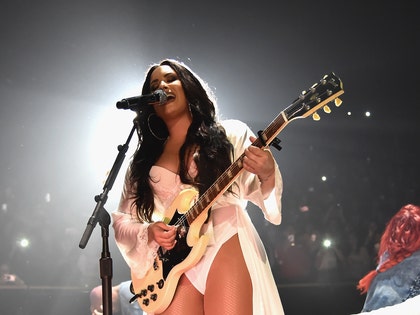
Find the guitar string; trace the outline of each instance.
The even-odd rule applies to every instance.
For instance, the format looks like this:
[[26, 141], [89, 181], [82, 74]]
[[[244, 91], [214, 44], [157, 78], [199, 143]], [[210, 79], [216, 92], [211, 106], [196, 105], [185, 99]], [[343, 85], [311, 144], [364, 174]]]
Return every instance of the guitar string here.
[[[198, 199], [191, 208], [176, 221], [175, 225], [185, 225], [185, 223], [189, 222], [188, 218], [193, 215], [191, 213], [195, 214], [200, 206], [203, 207], [203, 203], [204, 199], [208, 199], [209, 195], [211, 196], [214, 190], [218, 195], [223, 189], [216, 188], [220, 183], [224, 184], [223, 183], [226, 179], [230, 180], [231, 175], [232, 171], [236, 171], [235, 176], [243, 167], [237, 164], [243, 160], [244, 154], [242, 154], [238, 159], [225, 170], [216, 182], [212, 184], [206, 192], [198, 198]], [[301, 104], [311, 107], [311, 104], [317, 101], [319, 102], [319, 97], [325, 95], [332, 94], [332, 91], [327, 88], [319, 94], [317, 98], [313, 99], [309, 99], [308, 103], [303, 102], [309, 95], [314, 94], [313, 92], [308, 95], [304, 94], [304, 98], [299, 100]], [[278, 122], [279, 118], [282, 118], [280, 113], [266, 129], [263, 133], [273, 136], [275, 132], [271, 129], [277, 130], [282, 125], [278, 126]], [[252, 145], [262, 147], [261, 139], [257, 138]], [[311, 88], [317, 90], [319, 84], [316, 84]], [[290, 107], [296, 107], [295, 101]], [[197, 216], [202, 212], [199, 212], [195, 215]], [[326, 85], [326, 83], [322, 83], [322, 85]], [[239, 170], [235, 170], [238, 166]], [[330, 83], [330, 81], [325, 81]]]

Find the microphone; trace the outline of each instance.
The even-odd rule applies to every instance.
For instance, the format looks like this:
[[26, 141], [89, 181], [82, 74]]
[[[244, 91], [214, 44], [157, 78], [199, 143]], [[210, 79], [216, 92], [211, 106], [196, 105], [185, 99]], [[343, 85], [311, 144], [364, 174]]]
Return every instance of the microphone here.
[[121, 100], [116, 103], [116, 107], [119, 109], [128, 109], [136, 111], [142, 108], [140, 107], [153, 105], [155, 103], [160, 106], [164, 105], [167, 101], [167, 95], [162, 89], [158, 89], [152, 93], [144, 95], [127, 98]]

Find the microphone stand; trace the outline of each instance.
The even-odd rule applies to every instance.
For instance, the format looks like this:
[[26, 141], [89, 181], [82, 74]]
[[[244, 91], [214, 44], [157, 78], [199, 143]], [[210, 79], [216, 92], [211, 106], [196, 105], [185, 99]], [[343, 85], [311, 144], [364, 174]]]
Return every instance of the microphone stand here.
[[100, 276], [102, 280], [102, 295], [103, 315], [112, 315], [112, 259], [109, 250], [109, 227], [111, 220], [109, 213], [105, 210], [104, 206], [108, 198], [108, 194], [114, 183], [126, 155], [131, 139], [136, 128], [134, 124], [127, 139], [125, 144], [118, 146], [118, 154], [112, 168], [104, 185], [102, 193], [94, 198], [97, 203], [92, 215], [89, 219], [84, 233], [79, 244], [80, 248], [84, 249], [97, 223], [100, 223], [102, 234], [102, 251], [100, 261]]

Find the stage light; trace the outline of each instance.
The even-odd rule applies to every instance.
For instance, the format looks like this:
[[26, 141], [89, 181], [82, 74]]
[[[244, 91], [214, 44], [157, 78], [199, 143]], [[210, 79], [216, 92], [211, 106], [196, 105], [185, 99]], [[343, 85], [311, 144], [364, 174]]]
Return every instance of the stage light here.
[[325, 239], [323, 242], [323, 246], [326, 248], [327, 248], [331, 247], [332, 243], [333, 242], [329, 239]]
[[21, 248], [25, 248], [29, 247], [30, 243], [28, 239], [27, 238], [23, 238], [19, 240], [18, 239], [18, 244]]
[[[101, 183], [107, 178], [107, 173], [111, 168], [118, 153], [118, 146], [124, 144], [126, 140], [132, 125], [135, 113], [131, 111], [119, 111], [115, 108], [111, 106], [107, 108], [104, 108], [102, 113], [99, 113], [91, 136], [90, 147], [91, 168], [95, 173], [94, 175], [97, 182]], [[127, 155], [129, 159], [136, 146], [137, 137], [134, 133], [132, 141], [129, 145], [130, 151]]]
[[304, 205], [300, 207], [300, 211], [303, 212], [308, 212], [309, 211], [309, 207], [306, 205]]
[[44, 197], [44, 199], [46, 203], [50, 203], [51, 201], [51, 194], [50, 193], [46, 193]]

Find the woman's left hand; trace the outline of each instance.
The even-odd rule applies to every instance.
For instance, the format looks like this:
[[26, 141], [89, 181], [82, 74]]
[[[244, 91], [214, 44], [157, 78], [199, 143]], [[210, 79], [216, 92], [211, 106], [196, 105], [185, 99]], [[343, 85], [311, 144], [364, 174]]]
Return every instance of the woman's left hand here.
[[[245, 156], [243, 160], [243, 168], [248, 171], [257, 175], [262, 183], [272, 177], [275, 171], [275, 164], [273, 156], [268, 148], [262, 149], [252, 145], [245, 149]], [[251, 142], [253, 142], [257, 139], [254, 137], [250, 137]]]

